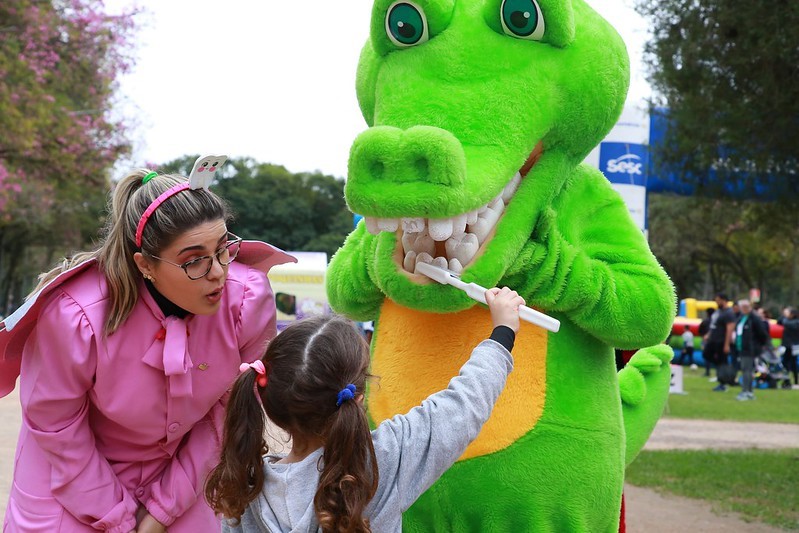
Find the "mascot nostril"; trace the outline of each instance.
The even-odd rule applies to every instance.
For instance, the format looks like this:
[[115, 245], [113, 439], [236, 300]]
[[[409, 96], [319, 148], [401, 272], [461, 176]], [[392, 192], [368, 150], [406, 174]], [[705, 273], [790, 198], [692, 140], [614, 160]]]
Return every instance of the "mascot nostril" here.
[[[466, 164], [464, 152], [457, 138], [446, 130], [425, 126], [417, 126], [404, 130], [396, 128], [381, 126], [366, 131], [357, 138], [352, 147], [349, 168], [350, 189], [365, 189], [372, 188], [374, 195], [401, 194], [415, 184], [426, 184], [444, 186], [462, 186], [466, 172]], [[369, 208], [358, 203], [361, 199], [357, 197], [349, 198], [353, 211], [368, 215], [373, 214]], [[369, 205], [377, 205], [378, 198], [368, 198]], [[384, 188], [377, 189], [374, 181], [381, 181]]]
[[[582, 0], [444, 0], [401, 3], [378, 0], [373, 8], [370, 38], [361, 54], [357, 82], [358, 100], [370, 128], [354, 141], [345, 193], [350, 209], [366, 216], [332, 259], [327, 275], [328, 300], [335, 310], [357, 320], [375, 320], [371, 373], [381, 376], [381, 386], [370, 391], [368, 410], [375, 423], [407, 411], [449, 382], [491, 323], [488, 311], [452, 287], [432, 282], [415, 271], [419, 261], [444, 267], [483, 287], [510, 285], [531, 305], [561, 321], [560, 333], [551, 333], [523, 323], [514, 346], [515, 368], [487, 423], [463, 455], [402, 517], [408, 531], [532, 531], [617, 532], [625, 468], [639, 452], [663, 410], [669, 389], [671, 349], [661, 344], [670, 331], [675, 307], [674, 289], [621, 200], [602, 174], [581, 162], [608, 133], [620, 115], [629, 82], [628, 58], [623, 42], [612, 27]], [[420, 15], [425, 35], [413, 47], [402, 43], [399, 22]], [[621, 373], [616, 372], [613, 348], [640, 349]], [[403, 4], [402, 15], [388, 11]]]
[[430, 163], [426, 157], [420, 157], [415, 160], [414, 165], [416, 172], [422, 180], [428, 180], [430, 175]]

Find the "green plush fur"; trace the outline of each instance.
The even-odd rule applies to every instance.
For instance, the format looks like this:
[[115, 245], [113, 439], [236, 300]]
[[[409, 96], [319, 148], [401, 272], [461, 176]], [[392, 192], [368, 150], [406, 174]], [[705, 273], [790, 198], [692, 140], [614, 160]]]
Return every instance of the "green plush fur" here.
[[[495, 453], [458, 462], [405, 515], [405, 528], [409, 531], [608, 531], [617, 529], [624, 468], [643, 446], [663, 408], [669, 387], [669, 351], [658, 346], [638, 352], [628, 369], [616, 376], [612, 348], [634, 349], [660, 344], [668, 335], [675, 308], [673, 288], [618, 196], [599, 172], [580, 163], [617, 121], [628, 89], [628, 59], [624, 45], [613, 28], [581, 0], [540, 0], [546, 30], [540, 42], [505, 36], [500, 20], [501, 0], [415, 0], [427, 18], [429, 40], [407, 48], [399, 47], [386, 36], [386, 10], [395, 2], [379, 0], [374, 5], [369, 41], [362, 51], [357, 82], [359, 104], [370, 128], [356, 139], [351, 150], [346, 199], [352, 211], [378, 218], [446, 218], [475, 210], [497, 196], [540, 143], [544, 151], [524, 179], [488, 242], [460, 277], [486, 286], [509, 285], [523, 295], [527, 302], [562, 320], [562, 331], [549, 335], [546, 359], [546, 402], [537, 426], [512, 445]], [[381, 340], [380, 310], [386, 298], [410, 309], [450, 314], [476, 305], [460, 291], [404, 274], [396, 256], [398, 233], [368, 234], [362, 222], [332, 259], [328, 274], [328, 294], [332, 308], [357, 320], [378, 319], [374, 342]], [[383, 384], [398, 377], [382, 374]], [[458, 323], [452, 323], [453, 337], [458, 335]]]

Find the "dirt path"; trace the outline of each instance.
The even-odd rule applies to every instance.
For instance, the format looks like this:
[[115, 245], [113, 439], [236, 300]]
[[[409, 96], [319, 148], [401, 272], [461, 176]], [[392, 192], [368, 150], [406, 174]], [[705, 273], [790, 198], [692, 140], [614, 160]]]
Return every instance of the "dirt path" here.
[[[711, 511], [710, 505], [704, 502], [670, 495], [661, 495], [650, 489], [626, 486], [627, 523], [629, 532], [668, 533], [676, 531], [710, 533], [733, 531], [744, 531], [752, 533], [776, 533], [780, 530], [760, 524], [747, 523], [734, 515], [719, 516]], [[730, 422], [672, 419], [661, 419], [645, 449], [696, 449], [713, 448], [717, 449], [757, 447], [764, 448], [799, 447], [799, 425]], [[2, 523], [12, 477], [14, 455], [18, 431], [21, 423], [18, 390], [0, 400], [0, 523]]]
[[645, 532], [650, 533], [672, 533], [676, 532], [693, 533], [724, 533], [735, 532], [758, 533], [785, 533], [781, 529], [759, 523], [746, 522], [734, 513], [720, 515], [711, 511], [711, 506], [706, 502], [668, 494], [662, 495], [651, 489], [625, 485], [626, 517], [627, 530], [631, 533]]
[[645, 447], [646, 450], [683, 449], [681, 450], [756, 448], [764, 449], [799, 448], [799, 424], [753, 423], [663, 418], [658, 423]]

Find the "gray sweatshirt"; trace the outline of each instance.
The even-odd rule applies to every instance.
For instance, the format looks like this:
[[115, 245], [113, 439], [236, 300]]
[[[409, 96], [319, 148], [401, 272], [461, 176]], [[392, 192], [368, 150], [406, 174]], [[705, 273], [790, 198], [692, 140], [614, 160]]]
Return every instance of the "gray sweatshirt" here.
[[[513, 366], [512, 355], [501, 343], [487, 339], [476, 347], [458, 375], [451, 380], [447, 389], [433, 394], [405, 415], [398, 415], [380, 424], [372, 433], [379, 474], [378, 490], [364, 511], [374, 533], [400, 532], [402, 528], [402, 513], [452, 465], [476, 437], [487, 420]], [[223, 532], [272, 532], [314, 533], [321, 531], [314, 510], [313, 501], [319, 478], [318, 463], [324, 451], [321, 447], [300, 462], [287, 464], [277, 463], [283, 456], [267, 455], [264, 463], [265, 483], [260, 495], [248, 506], [238, 526], [232, 526], [233, 521], [223, 521]]]

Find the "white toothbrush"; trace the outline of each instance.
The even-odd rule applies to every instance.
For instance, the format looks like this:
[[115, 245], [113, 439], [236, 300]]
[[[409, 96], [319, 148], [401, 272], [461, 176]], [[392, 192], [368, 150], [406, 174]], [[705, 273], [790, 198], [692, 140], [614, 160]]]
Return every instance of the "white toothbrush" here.
[[[455, 274], [448, 270], [420, 261], [416, 266], [416, 271], [439, 283], [452, 286], [461, 290], [474, 300], [486, 305], [485, 294], [487, 289], [475, 283], [465, 283]], [[519, 307], [519, 315], [521, 319], [552, 332], [558, 332], [560, 328], [560, 321], [524, 305]]]

